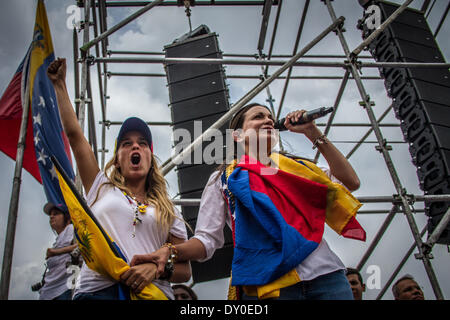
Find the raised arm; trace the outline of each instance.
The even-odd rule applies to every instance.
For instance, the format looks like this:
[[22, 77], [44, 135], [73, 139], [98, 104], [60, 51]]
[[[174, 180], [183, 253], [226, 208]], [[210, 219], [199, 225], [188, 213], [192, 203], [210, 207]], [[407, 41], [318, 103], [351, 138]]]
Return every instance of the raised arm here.
[[[358, 176], [349, 162], [337, 148], [325, 137], [321, 140], [325, 143], [318, 143], [317, 147], [326, 160], [330, 168], [331, 174], [344, 184], [345, 187], [350, 191], [354, 191], [358, 189], [360, 185], [360, 182]], [[298, 121], [305, 110], [300, 110], [287, 114], [285, 124], [286, 128], [293, 132], [302, 133], [313, 143], [320, 137], [323, 135], [319, 128], [315, 125], [314, 121], [300, 125], [293, 126], [290, 121], [294, 122]]]
[[75, 158], [83, 185], [86, 193], [88, 193], [96, 176], [100, 170], [93, 151], [90, 145], [86, 139], [80, 126], [76, 115], [68, 94], [65, 80], [66, 76], [66, 60], [63, 58], [58, 58], [49, 65], [47, 72], [48, 77], [52, 81], [55, 91], [61, 119], [64, 130], [67, 136]]

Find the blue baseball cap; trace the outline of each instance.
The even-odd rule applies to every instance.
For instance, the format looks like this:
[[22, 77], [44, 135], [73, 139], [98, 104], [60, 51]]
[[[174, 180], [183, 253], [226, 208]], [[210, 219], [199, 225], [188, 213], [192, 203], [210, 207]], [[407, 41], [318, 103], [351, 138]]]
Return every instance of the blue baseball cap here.
[[64, 204], [54, 204], [50, 202], [49, 202], [44, 206], [43, 211], [48, 215], [50, 215], [51, 211], [51, 210], [56, 209], [64, 214], [69, 214], [67, 206]]
[[122, 141], [125, 134], [132, 131], [136, 131], [142, 134], [145, 139], [150, 147], [151, 152], [153, 153], [153, 145], [151, 132], [148, 126], [142, 119], [135, 117], [130, 117], [124, 121], [122, 125], [116, 140], [115, 151], [116, 152], [121, 141]]

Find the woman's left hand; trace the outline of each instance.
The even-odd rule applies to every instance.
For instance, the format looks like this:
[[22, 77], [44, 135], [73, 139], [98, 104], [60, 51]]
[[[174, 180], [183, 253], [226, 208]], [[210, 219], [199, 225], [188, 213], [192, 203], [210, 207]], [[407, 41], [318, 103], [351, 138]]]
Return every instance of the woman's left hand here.
[[152, 263], [145, 263], [143, 264], [135, 265], [125, 272], [120, 276], [121, 280], [125, 285], [129, 286], [134, 293], [139, 293], [151, 282], [156, 278], [156, 264]]

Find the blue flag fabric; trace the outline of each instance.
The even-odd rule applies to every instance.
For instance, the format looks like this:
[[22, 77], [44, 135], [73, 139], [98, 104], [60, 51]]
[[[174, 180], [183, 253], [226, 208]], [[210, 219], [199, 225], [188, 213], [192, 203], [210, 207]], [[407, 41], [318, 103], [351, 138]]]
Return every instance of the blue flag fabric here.
[[52, 41], [44, 4], [42, 0], [39, 0], [37, 8], [30, 60], [29, 80], [34, 142], [36, 157], [47, 200], [53, 203], [64, 203], [64, 199], [60, 189], [58, 179], [55, 168], [49, 157], [53, 156], [56, 158], [70, 178], [74, 180], [74, 175], [71, 162], [70, 150], [67, 138], [63, 130], [59, 115], [56, 97], [53, 86], [47, 75], [47, 69], [51, 62], [55, 60], [53, 49]]

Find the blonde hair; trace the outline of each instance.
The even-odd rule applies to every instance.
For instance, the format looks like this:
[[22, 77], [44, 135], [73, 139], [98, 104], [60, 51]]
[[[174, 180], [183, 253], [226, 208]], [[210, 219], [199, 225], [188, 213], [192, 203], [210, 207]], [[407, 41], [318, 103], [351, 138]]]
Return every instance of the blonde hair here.
[[[145, 185], [146, 192], [145, 195], [145, 202], [151, 205], [155, 208], [156, 218], [158, 224], [164, 231], [169, 232], [170, 228], [177, 217], [175, 214], [174, 207], [168, 195], [166, 181], [160, 171], [156, 161], [156, 157], [151, 152], [151, 167], [147, 175]], [[100, 190], [104, 185], [112, 185], [125, 192], [130, 195], [132, 194], [125, 184], [125, 179], [118, 168], [115, 165], [117, 158], [117, 152], [114, 156], [105, 166], [104, 171], [109, 180], [101, 185], [97, 192], [97, 196], [93, 203], [97, 201]]]

